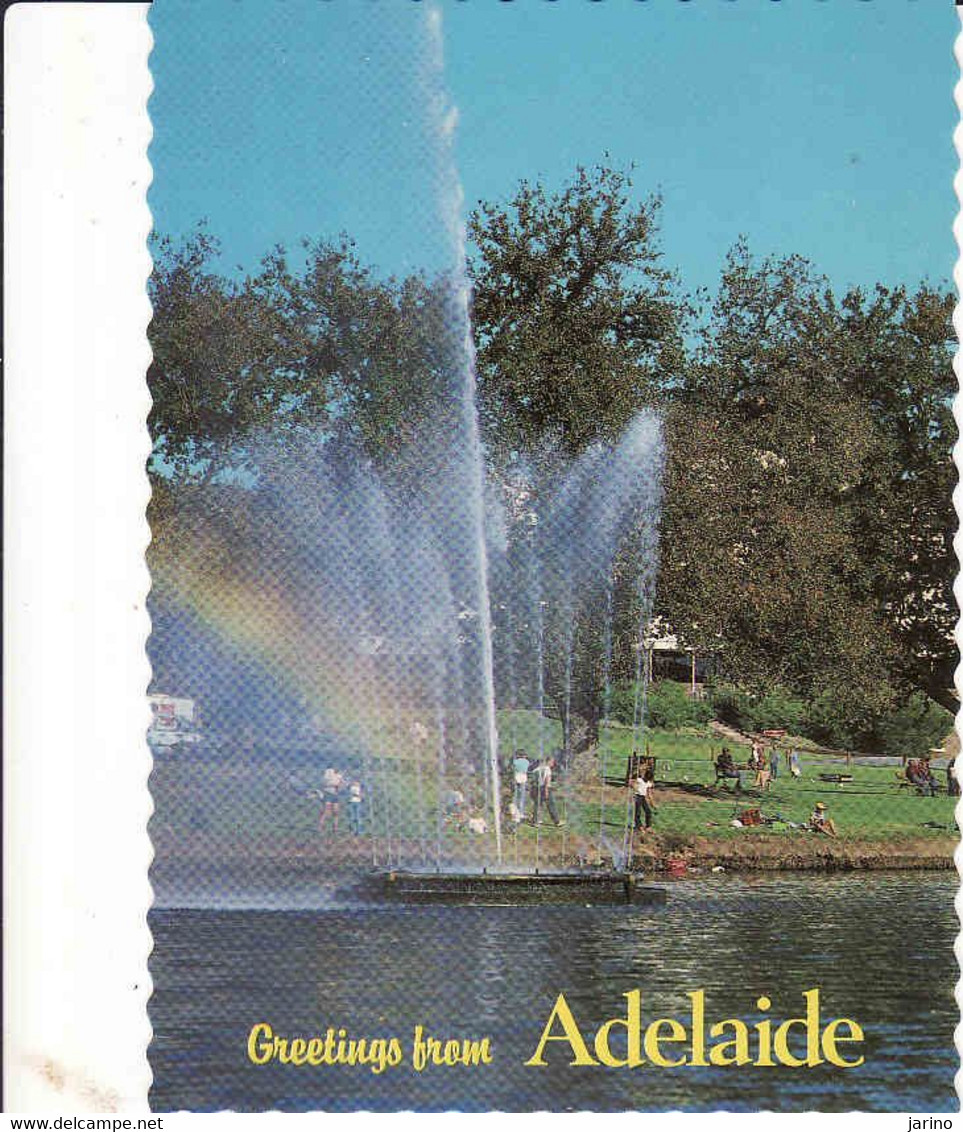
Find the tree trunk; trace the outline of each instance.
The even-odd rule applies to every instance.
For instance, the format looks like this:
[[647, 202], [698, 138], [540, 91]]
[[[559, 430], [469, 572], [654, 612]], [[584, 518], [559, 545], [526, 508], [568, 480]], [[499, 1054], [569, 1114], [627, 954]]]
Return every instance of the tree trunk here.
[[948, 710], [955, 716], [960, 710], [960, 701], [954, 687], [944, 687], [938, 683], [934, 682], [922, 689], [931, 699]]
[[578, 713], [578, 718], [584, 722], [585, 730], [576, 743], [575, 753], [580, 753], [598, 744], [600, 731], [601, 713], [597, 705], [584, 705]]
[[562, 746], [567, 758], [572, 754], [572, 718], [575, 713], [570, 714], [566, 712], [565, 694], [558, 693], [551, 696], [562, 724]]

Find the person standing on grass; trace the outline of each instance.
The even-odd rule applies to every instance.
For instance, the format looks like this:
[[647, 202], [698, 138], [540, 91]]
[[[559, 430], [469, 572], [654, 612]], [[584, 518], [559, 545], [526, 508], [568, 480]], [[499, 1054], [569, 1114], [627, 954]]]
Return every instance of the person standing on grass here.
[[769, 763], [772, 781], [774, 782], [778, 779], [779, 763], [779, 753], [778, 748], [774, 747], [771, 749]]
[[530, 768], [530, 763], [526, 753], [522, 748], [515, 751], [512, 767], [514, 786], [514, 804], [520, 816], [519, 820], [523, 820], [525, 816], [527, 803], [528, 777]]
[[645, 818], [644, 829], [649, 830], [653, 824], [653, 809], [654, 783], [647, 778], [641, 771], [634, 780], [633, 787], [635, 808], [634, 813], [634, 830], [639, 831], [643, 830], [642, 819], [643, 812]]
[[920, 760], [919, 766], [920, 770], [921, 783], [924, 795], [935, 796], [939, 793], [939, 788], [934, 775], [929, 757]]
[[555, 766], [555, 758], [549, 758], [537, 766], [534, 773], [536, 787], [534, 813], [534, 824], [538, 825], [540, 821], [540, 809], [543, 803], [546, 807], [554, 824], [558, 827], [564, 824], [559, 818], [555, 807], [552, 793], [553, 773]]
[[322, 777], [322, 798], [323, 806], [319, 820], [319, 832], [324, 832], [326, 821], [330, 815], [333, 819], [333, 831], [336, 836], [338, 832], [340, 794], [344, 781], [343, 776], [336, 768], [328, 767]]
[[362, 812], [363, 796], [361, 783], [358, 779], [350, 782], [348, 798], [348, 808], [349, 830], [353, 836], [362, 836]]
[[959, 796], [961, 792], [960, 783], [956, 776], [954, 768], [955, 766], [956, 757], [955, 755], [950, 758], [946, 768], [947, 792], [949, 796]]
[[796, 779], [801, 778], [801, 767], [798, 754], [794, 748], [789, 751], [789, 768], [791, 776]]
[[925, 796], [934, 796], [938, 789], [928, 760], [922, 759], [914, 760], [907, 762], [906, 779], [921, 793]]
[[754, 783], [755, 787], [769, 792], [771, 788], [771, 773], [766, 764], [765, 759], [760, 756], [760, 760]]

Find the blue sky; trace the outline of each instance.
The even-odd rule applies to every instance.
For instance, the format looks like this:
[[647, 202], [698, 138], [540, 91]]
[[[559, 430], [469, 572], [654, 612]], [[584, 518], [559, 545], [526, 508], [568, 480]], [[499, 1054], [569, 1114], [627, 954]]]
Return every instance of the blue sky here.
[[[837, 285], [950, 280], [955, 253], [952, 236], [956, 67], [951, 48], [960, 23], [946, 0], [441, 0], [445, 86], [459, 113], [454, 155], [468, 208], [480, 199], [505, 199], [523, 176], [559, 188], [578, 163], [634, 164], [637, 195], [664, 194], [661, 243], [667, 265], [678, 268], [686, 287], [714, 286], [725, 252], [743, 232], [757, 255], [803, 253]], [[389, 273], [438, 266], [448, 248], [437, 203], [439, 152], [426, 72], [427, 1], [384, 0], [155, 0], [150, 17], [155, 38], [151, 204], [158, 230], [178, 236], [204, 218], [224, 245], [223, 266], [251, 268], [276, 242], [294, 246], [300, 237], [352, 233], [363, 258]]]

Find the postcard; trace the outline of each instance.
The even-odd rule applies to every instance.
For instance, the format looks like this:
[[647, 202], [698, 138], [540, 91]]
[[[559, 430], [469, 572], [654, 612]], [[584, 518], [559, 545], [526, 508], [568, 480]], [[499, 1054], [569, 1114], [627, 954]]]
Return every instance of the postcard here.
[[[955, 672], [952, 259], [952, 15], [905, 4], [882, 14], [641, 5], [205, 4], [160, 0], [152, 7], [153, 145], [151, 618], [154, 888], [150, 1066], [155, 1109], [309, 1110], [946, 1109], [954, 1107]], [[894, 59], [914, 80], [884, 94]]]
[[151, 6], [149, 368], [149, 629], [150, 887], [149, 1107], [155, 1112], [914, 1112], [919, 1129], [956, 1110], [958, 776], [954, 420], [955, 16], [950, 6], [844, 4], [274, 0], [155, 0]]

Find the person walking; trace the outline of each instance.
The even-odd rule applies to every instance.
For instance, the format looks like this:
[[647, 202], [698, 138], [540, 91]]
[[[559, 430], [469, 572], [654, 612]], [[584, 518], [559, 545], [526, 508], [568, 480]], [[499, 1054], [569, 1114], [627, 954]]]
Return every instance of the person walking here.
[[555, 826], [559, 827], [564, 824], [559, 818], [555, 807], [552, 793], [553, 779], [553, 772], [556, 764], [554, 758], [550, 758], [537, 766], [534, 772], [536, 788], [533, 823], [537, 826], [540, 822], [540, 808], [544, 803]]
[[633, 788], [635, 805], [634, 814], [634, 830], [639, 831], [643, 830], [642, 819], [643, 813], [645, 820], [644, 825], [645, 831], [653, 826], [653, 809], [654, 783], [646, 778], [644, 774], [639, 773], [634, 780]]

